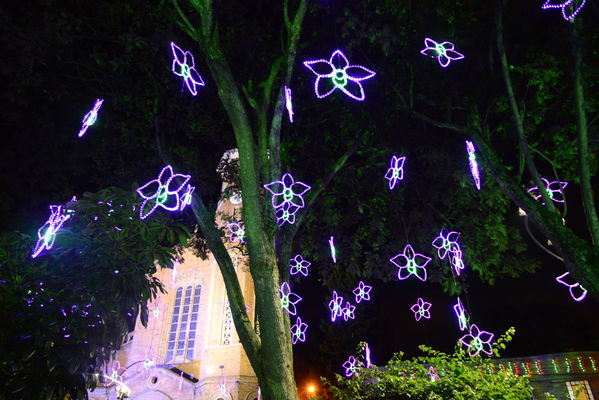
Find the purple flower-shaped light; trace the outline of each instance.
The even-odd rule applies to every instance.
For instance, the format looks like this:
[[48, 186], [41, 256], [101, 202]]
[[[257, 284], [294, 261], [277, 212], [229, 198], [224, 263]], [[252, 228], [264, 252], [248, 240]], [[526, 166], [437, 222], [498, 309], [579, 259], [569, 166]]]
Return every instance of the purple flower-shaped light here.
[[302, 322], [301, 318], [297, 317], [296, 323], [290, 328], [292, 335], [292, 344], [296, 344], [297, 342], [298, 341], [305, 342], [306, 336], [305, 332], [308, 326], [306, 323]]
[[416, 321], [418, 321], [422, 318], [430, 319], [430, 311], [429, 311], [432, 305], [431, 303], [425, 301], [421, 298], [417, 298], [417, 303], [412, 306], [410, 310], [414, 312], [414, 314]]
[[371, 364], [371, 358], [370, 349], [368, 343], [365, 343], [365, 349], [364, 347], [365, 355], [365, 364], [366, 368], [370, 368]]
[[407, 278], [412, 274], [422, 281], [426, 281], [427, 277], [426, 265], [430, 262], [431, 258], [414, 252], [412, 246], [408, 244], [404, 248], [403, 253], [397, 255], [389, 260], [398, 267], [398, 279], [403, 280]]
[[453, 253], [451, 253], [450, 260], [451, 264], [455, 271], [458, 276], [459, 276], [461, 272], [465, 267], [465, 265], [463, 261], [463, 255], [461, 250], [458, 244]]
[[[565, 282], [564, 278], [568, 276], [570, 272], [567, 272], [557, 277], [556, 280], [560, 283], [568, 287], [572, 298], [576, 301], [579, 302], [583, 300], [586, 297], [587, 291], [579, 282], [576, 282], [572, 284]], [[574, 289], [576, 288], [578, 287], [581, 292], [578, 296], [574, 294]]]
[[357, 368], [356, 363], [357, 365], [356, 359], [352, 356], [350, 356], [346, 362], [342, 365], [345, 370], [346, 377], [350, 377], [356, 373], [357, 372]]
[[370, 300], [370, 292], [372, 288], [372, 287], [367, 285], [362, 281], [360, 281], [358, 287], [357, 287], [351, 292], [355, 295], [355, 299], [356, 303], [360, 303], [362, 300], [366, 301]]
[[190, 177], [189, 175], [178, 174], [174, 174], [171, 166], [168, 165], [160, 171], [158, 178], [153, 180], [138, 188], [137, 192], [144, 200], [141, 205], [139, 214], [141, 219], [145, 219], [155, 211], [159, 206], [169, 211], [177, 211], [180, 207], [180, 197], [179, 192], [183, 190]]
[[49, 205], [51, 214], [47, 221], [37, 230], [38, 240], [31, 256], [35, 258], [42, 253], [42, 251], [51, 249], [53, 246], [58, 232], [61, 228], [65, 221], [69, 219], [70, 215], [65, 213], [62, 206], [58, 205]]
[[275, 217], [278, 225], [281, 226], [286, 222], [293, 224], [296, 218], [295, 215], [301, 207], [299, 207], [290, 203], [284, 203], [282, 206], [275, 210]]
[[329, 303], [329, 308], [331, 312], [331, 321], [335, 321], [337, 317], [338, 317], [342, 316], [343, 312], [343, 297], [339, 296], [338, 295], [336, 291], [333, 291], [333, 297], [331, 301]]
[[291, 174], [285, 173], [281, 179], [282, 180], [274, 181], [264, 186], [272, 195], [272, 206], [276, 209], [278, 209], [286, 204], [297, 207], [293, 210], [289, 210], [293, 214], [301, 208], [305, 206], [303, 195], [312, 188], [303, 182], [295, 181]]
[[429, 38], [425, 38], [425, 48], [421, 50], [421, 54], [428, 56], [432, 58], [437, 58], [439, 62], [442, 67], [447, 67], [452, 60], [456, 60], [463, 59], [464, 55], [454, 50], [454, 44], [450, 42], [445, 42], [439, 43]]
[[542, 7], [542, 9], [546, 9], [561, 8], [564, 19], [569, 20], [574, 19], [581, 10], [585, 4], [587, 0], [569, 0], [565, 1], [559, 0], [547, 0]]
[[233, 222], [229, 223], [226, 225], [230, 232], [230, 242], [234, 243], [234, 242], [238, 241], [242, 244], [244, 244], [247, 242], [244, 240], [245, 234], [245, 229], [244, 224], [241, 220], [237, 222]]
[[348, 301], [347, 300], [345, 306], [342, 310], [342, 314], [345, 321], [347, 321], [350, 319], [355, 319], [354, 310], [355, 312], [355, 306], [354, 306]]
[[[563, 191], [569, 183], [567, 182], [554, 181], [550, 182], [544, 178], [540, 178], [544, 183], [550, 199], [555, 202], [564, 203], [565, 201]], [[539, 201], [542, 197], [538, 187], [534, 186], [528, 190], [535, 200]], [[541, 203], [544, 205], [546, 203]]]
[[456, 240], [459, 238], [460, 233], [453, 231], [451, 231], [445, 235], [442, 233], [445, 231], [441, 231], [438, 237], [437, 236], [431, 244], [437, 249], [439, 258], [444, 259], [448, 252], [453, 253], [460, 251], [460, 248]]
[[107, 368], [104, 377], [109, 379], [112, 382], [105, 382], [112, 386], [112, 384], [121, 384], [122, 374], [126, 371], [121, 366], [120, 362], [118, 360], [114, 360], [109, 368]]
[[322, 59], [306, 61], [303, 64], [313, 72], [317, 76], [314, 86], [315, 93], [318, 98], [325, 98], [338, 89], [353, 99], [361, 101], [365, 98], [364, 90], [361, 81], [372, 78], [376, 73], [360, 65], [350, 65], [347, 59], [341, 50], [336, 50], [332, 54], [329, 60]]
[[292, 101], [292, 93], [291, 89], [286, 86], [284, 87], [285, 93], [285, 101], [286, 109], [287, 109], [290, 122], [293, 123], [293, 114], [294, 116]]
[[458, 301], [453, 307], [454, 311], [458, 319], [459, 327], [460, 330], [463, 331], [467, 328], [468, 324], [468, 320], [463, 306], [460, 299], [458, 297]]
[[331, 255], [332, 258], [334, 263], [336, 263], [336, 249], [334, 243], [334, 238], [335, 237], [331, 236], [328, 241]]
[[492, 355], [492, 347], [491, 343], [494, 336], [493, 334], [486, 331], [480, 331], [476, 324], [472, 324], [470, 327], [470, 330], [469, 334], [464, 335], [460, 340], [461, 343], [468, 348], [468, 352], [470, 356], [474, 356], [478, 355], [481, 351], [488, 355]]
[[389, 189], [393, 189], [398, 181], [403, 179], [403, 167], [406, 157], [398, 157], [394, 155], [391, 160], [390, 167], [386, 173], [385, 178], [389, 180]]
[[171, 47], [174, 59], [173, 58], [172, 71], [175, 75], [183, 77], [188, 88], [192, 95], [197, 95], [196, 85], [203, 86], [205, 85], [203, 80], [200, 75], [196, 70], [193, 55], [188, 51], [184, 51], [173, 42], [171, 42]]
[[477, 162], [476, 157], [474, 145], [471, 141], [466, 141], [467, 150], [469, 158], [469, 164], [472, 176], [476, 187], [479, 191], [481, 188], [480, 173]]
[[103, 103], [104, 99], [97, 99], [93, 107], [84, 117], [82, 121], [82, 126], [78, 134], [78, 137], [82, 137], [86, 132], [88, 128], [96, 122], [97, 118], [98, 112]]
[[188, 184], [181, 198], [181, 204], [179, 210], [181, 211], [186, 207], [191, 204], [192, 199], [192, 195], [196, 188]]
[[430, 377], [431, 382], [440, 380], [440, 378], [436, 370], [433, 366], [430, 366], [428, 372], [427, 371], [427, 376], [431, 376]]
[[308, 268], [311, 264], [308, 260], [304, 260], [302, 256], [298, 254], [294, 258], [290, 259], [290, 273], [291, 275], [295, 275], [299, 273], [305, 276], [308, 276]]
[[287, 311], [291, 315], [296, 315], [297, 310], [295, 305], [303, 299], [296, 294], [292, 293], [288, 283], [284, 282], [280, 287], [281, 299], [281, 307]]

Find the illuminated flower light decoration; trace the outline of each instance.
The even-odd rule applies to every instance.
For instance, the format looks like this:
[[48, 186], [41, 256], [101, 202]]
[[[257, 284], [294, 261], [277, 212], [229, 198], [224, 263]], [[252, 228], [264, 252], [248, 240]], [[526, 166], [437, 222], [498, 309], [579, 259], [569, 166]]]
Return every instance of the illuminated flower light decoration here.
[[294, 258], [290, 259], [290, 274], [292, 275], [301, 274], [305, 276], [308, 276], [308, 268], [311, 264], [308, 260], [304, 260], [302, 256], [298, 254]]
[[118, 383], [122, 380], [122, 374], [126, 371], [121, 366], [120, 362], [118, 360], [114, 360], [110, 366], [105, 372], [104, 377], [110, 380], [110, 382], [106, 382], [111, 386]]
[[[578, 302], [582, 301], [586, 296], [587, 294], [587, 290], [578, 282], [576, 282], [572, 284], [570, 284], [564, 281], [564, 277], [565, 278], [569, 275], [569, 271], [557, 277], [556, 280], [560, 283], [568, 287], [569, 289], [570, 294], [573, 299]], [[574, 289], [576, 288], [578, 287], [581, 292], [578, 296], [574, 294]]]
[[427, 371], [427, 376], [431, 376], [430, 377], [431, 382], [440, 380], [440, 378], [436, 370], [433, 366], [430, 366], [428, 372]]
[[157, 319], [159, 317], [160, 313], [161, 297], [157, 297], [153, 303], [153, 307], [152, 312], [154, 316]]
[[564, 1], [560, 0], [547, 0], [542, 7], [543, 10], [550, 9], [561, 8], [563, 17], [568, 21], [576, 17], [586, 3], [586, 0], [568, 0]]
[[180, 193], [184, 188], [190, 177], [189, 175], [178, 174], [174, 174], [172, 167], [169, 164], [160, 171], [158, 178], [151, 181], [142, 186], [137, 189], [138, 194], [144, 199], [139, 209], [139, 215], [141, 219], [145, 219], [154, 212], [156, 208], [161, 207], [169, 211], [176, 211], [180, 209]]
[[331, 236], [328, 241], [330, 249], [331, 256], [333, 260], [334, 263], [336, 263], [336, 249], [334, 243], [334, 238], [335, 237]]
[[394, 155], [391, 160], [390, 167], [386, 173], [385, 178], [389, 180], [388, 185], [389, 183], [389, 189], [393, 189], [396, 185], [398, 180], [402, 180], [404, 171], [403, 172], [403, 167], [406, 157], [398, 157]]
[[287, 311], [291, 315], [296, 315], [297, 311], [296, 308], [296, 304], [303, 299], [295, 293], [291, 292], [288, 282], [284, 282], [280, 287], [281, 299], [281, 307]]
[[62, 206], [58, 205], [49, 205], [51, 214], [47, 221], [37, 230], [38, 240], [32, 254], [32, 258], [36, 258], [38, 256], [45, 250], [50, 250], [53, 246], [58, 232], [66, 221], [70, 218], [70, 214], [65, 213]]
[[332, 299], [329, 303], [329, 309], [331, 312], [331, 321], [333, 322], [335, 321], [337, 317], [341, 317], [343, 314], [343, 297], [339, 296], [338, 295], [336, 291], [333, 291], [333, 297]]
[[370, 300], [370, 292], [373, 288], [371, 286], [367, 285], [362, 281], [360, 281], [358, 287], [357, 287], [351, 292], [355, 295], [355, 299], [356, 303], [360, 303], [362, 300], [366, 301]]
[[450, 260], [451, 264], [455, 271], [458, 276], [459, 276], [461, 272], [465, 267], [465, 265], [463, 261], [463, 254], [461, 250], [457, 244], [457, 247], [453, 253], [451, 255]]
[[205, 85], [203, 80], [195, 68], [194, 56], [188, 51], [184, 51], [173, 42], [171, 42], [171, 47], [174, 59], [173, 58], [172, 71], [175, 75], [183, 77], [184, 81], [192, 95], [197, 95], [196, 85], [203, 86]]
[[306, 338], [306, 333], [305, 333], [309, 325], [303, 322], [302, 321], [300, 317], [298, 317], [295, 324], [290, 328], [292, 336], [292, 344], [296, 344], [298, 341], [305, 342]]
[[344, 320], [347, 321], [350, 319], [355, 319], [354, 310], [355, 312], [355, 306], [354, 306], [348, 301], [347, 300], [345, 306], [342, 310], [342, 315]]
[[356, 359], [352, 356], [350, 356], [346, 362], [342, 365], [345, 370], [345, 374], [348, 378], [357, 373], [357, 368], [356, 363], [357, 363]]
[[338, 89], [351, 98], [360, 101], [365, 100], [365, 93], [361, 82], [368, 79], [372, 78], [376, 73], [360, 65], [349, 65], [349, 61], [341, 50], [335, 50], [328, 61], [323, 59], [304, 61], [304, 66], [310, 69], [317, 77], [314, 84], [315, 95], [320, 99], [328, 96]]
[[191, 184], [187, 184], [185, 191], [182, 196], [181, 199], [181, 204], [179, 210], [180, 211], [184, 210], [187, 206], [191, 204], [192, 200], [192, 195], [195, 190], [195, 187], [190, 185]]
[[143, 366], [145, 370], [148, 370], [153, 368], [156, 364], [156, 363], [153, 359], [149, 358], [147, 358], [143, 360]]
[[230, 389], [231, 385], [232, 384], [227, 381], [226, 380], [225, 376], [221, 376], [219, 380], [218, 387], [217, 391], [219, 396], [217, 397], [230, 398], [231, 398]]
[[291, 174], [285, 173], [280, 180], [272, 182], [264, 186], [272, 195], [272, 205], [275, 210], [275, 215], [278, 225], [280, 226], [287, 222], [291, 224], [295, 223], [295, 215], [297, 211], [305, 206], [303, 195], [312, 188], [301, 181], [295, 181]]
[[365, 343], [365, 349], [364, 347], [365, 355], [365, 364], [366, 368], [370, 368], [371, 364], [371, 360], [370, 349], [368, 343]]
[[[549, 182], [546, 178], [540, 178], [544, 183], [550, 199], [555, 202], [561, 203], [565, 202], [563, 191], [569, 183], [567, 182], [553, 181]], [[539, 201], [542, 197], [542, 196], [537, 185], [528, 190], [535, 200]], [[543, 205], [546, 203], [542, 203]]]
[[470, 170], [471, 170], [471, 174], [475, 183], [476, 189], [480, 191], [481, 187], [480, 172], [476, 158], [475, 149], [473, 143], [470, 141], [466, 141], [467, 150], [468, 154]]
[[398, 267], [398, 279], [402, 280], [406, 279], [410, 276], [413, 275], [422, 281], [426, 281], [427, 277], [426, 265], [430, 262], [431, 258], [418, 253], [415, 253], [411, 245], [407, 244], [404, 248], [403, 252], [390, 259], [390, 261]]
[[453, 307], [454, 311], [457, 317], [459, 325], [459, 329], [462, 331], [466, 330], [468, 326], [468, 319], [463, 306], [460, 299], [458, 297], [458, 301]]
[[245, 229], [244, 224], [241, 220], [237, 222], [231, 222], [226, 225], [230, 232], [229, 240], [232, 243], [239, 241], [242, 245], [246, 243], [245, 239]]
[[457, 252], [461, 252], [459, 245], [456, 240], [460, 237], [460, 233], [454, 231], [450, 231], [447, 235], [444, 235], [444, 230], [442, 230], [439, 235], [433, 240], [432, 245], [437, 249], [437, 253], [440, 259], [444, 259], [448, 253], [452, 254]]
[[84, 117], [82, 121], [82, 126], [78, 134], [78, 137], [82, 137], [86, 132], [88, 128], [96, 122], [97, 118], [98, 112], [102, 105], [104, 100], [102, 99], [96, 99], [95, 103], [93, 107]]
[[460, 338], [461, 343], [468, 348], [468, 352], [470, 356], [477, 356], [481, 351], [488, 355], [492, 355], [492, 347], [491, 343], [494, 336], [495, 335], [486, 331], [482, 331], [478, 328], [476, 324], [472, 324], [470, 327], [469, 333]]
[[432, 305], [431, 303], [425, 301], [421, 298], [419, 298], [418, 297], [416, 305], [415, 303], [411, 308], [411, 312], [413, 310], [416, 321], [418, 321], [422, 318], [430, 319], [430, 309]]
[[441, 66], [445, 68], [449, 65], [452, 60], [456, 60], [463, 59], [464, 55], [454, 50], [454, 44], [450, 42], [445, 42], [439, 43], [429, 38], [425, 38], [425, 48], [421, 50], [421, 54], [425, 55], [432, 58], [437, 58]]
[[285, 91], [285, 101], [286, 109], [287, 109], [290, 122], [293, 123], [293, 117], [294, 113], [293, 110], [292, 97], [292, 93], [291, 89], [286, 86], [284, 87]]

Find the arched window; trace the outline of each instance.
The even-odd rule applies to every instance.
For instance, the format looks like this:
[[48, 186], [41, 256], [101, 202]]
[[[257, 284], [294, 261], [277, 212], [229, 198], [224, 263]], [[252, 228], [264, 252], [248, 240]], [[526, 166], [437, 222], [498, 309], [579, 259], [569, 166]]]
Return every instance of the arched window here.
[[169, 335], [166, 362], [183, 362], [192, 360], [199, 312], [199, 307], [201, 292], [201, 285], [197, 285], [194, 290], [193, 286], [188, 286], [183, 294], [183, 287], [177, 288]]

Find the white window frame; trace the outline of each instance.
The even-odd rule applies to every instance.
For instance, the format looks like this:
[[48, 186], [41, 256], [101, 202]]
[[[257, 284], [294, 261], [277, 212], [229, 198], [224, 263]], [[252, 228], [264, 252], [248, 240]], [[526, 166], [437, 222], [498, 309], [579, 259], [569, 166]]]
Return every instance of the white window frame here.
[[587, 380], [580, 380], [578, 381], [567, 381], [566, 384], [570, 398], [570, 399], [575, 400], [579, 399], [575, 396], [575, 388], [572, 386], [583, 386], [584, 390], [584, 394], [586, 398], [585, 400], [595, 400], [591, 389], [589, 384]]

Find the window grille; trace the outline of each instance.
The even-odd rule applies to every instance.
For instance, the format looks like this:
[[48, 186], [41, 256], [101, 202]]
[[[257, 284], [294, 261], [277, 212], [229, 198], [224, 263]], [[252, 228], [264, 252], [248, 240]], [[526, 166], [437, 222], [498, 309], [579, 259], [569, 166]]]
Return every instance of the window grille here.
[[221, 345], [232, 345], [232, 315], [229, 301], [226, 298], [224, 302], [223, 313], [223, 319], [222, 317], [223, 325], [222, 336], [221, 341]]
[[188, 286], [183, 294], [183, 287], [177, 289], [175, 300], [169, 335], [166, 362], [183, 362], [192, 360], [199, 312], [199, 307], [201, 292], [201, 285], [197, 285], [194, 290], [193, 286]]

